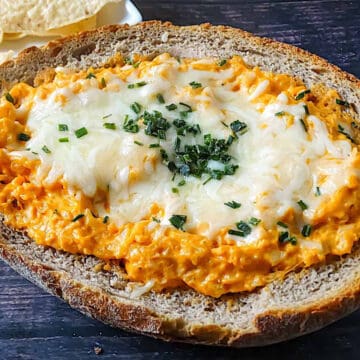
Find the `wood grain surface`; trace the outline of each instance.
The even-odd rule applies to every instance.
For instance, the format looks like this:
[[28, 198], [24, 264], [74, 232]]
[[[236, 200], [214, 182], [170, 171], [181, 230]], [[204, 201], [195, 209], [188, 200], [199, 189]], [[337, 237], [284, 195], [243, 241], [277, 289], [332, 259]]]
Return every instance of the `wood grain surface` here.
[[[264, 348], [240, 350], [167, 343], [113, 329], [86, 317], [71, 309], [63, 302], [49, 295], [22, 278], [0, 260], [0, 359], [135, 359], [244, 359], [259, 359], [276, 357], [278, 359], [360, 359], [360, 311], [316, 333], [281, 344]], [[134, 0], [146, 20], [153, 19], [168, 20], [181, 25], [209, 22], [239, 27], [262, 36], [270, 37], [293, 44], [320, 55], [347, 71], [360, 77], [360, 1], [327, 1], [322, 0], [306, 1], [210, 0], [206, 1], [176, 0]], [[100, 355], [95, 354], [94, 347], [103, 349]]]

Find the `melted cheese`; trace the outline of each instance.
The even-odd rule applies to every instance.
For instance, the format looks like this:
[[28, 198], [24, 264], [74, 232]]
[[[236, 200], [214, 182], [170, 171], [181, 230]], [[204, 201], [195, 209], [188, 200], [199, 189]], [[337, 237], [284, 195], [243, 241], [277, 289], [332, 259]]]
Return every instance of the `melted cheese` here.
[[[2, 174], [4, 184], [0, 193], [0, 208], [12, 226], [28, 229], [29, 234], [39, 243], [72, 252], [91, 254], [108, 259], [124, 259], [129, 277], [159, 289], [186, 284], [205, 294], [219, 296], [223, 293], [254, 289], [298, 266], [307, 266], [324, 259], [327, 254], [342, 254], [350, 251], [360, 226], [357, 220], [359, 173], [359, 149], [343, 134], [338, 132], [338, 124], [351, 136], [351, 117], [336, 104], [337, 92], [318, 86], [298, 101], [295, 96], [305, 90], [305, 86], [289, 76], [272, 74], [249, 68], [237, 57], [228, 60], [226, 66], [220, 66], [212, 59], [178, 61], [165, 53], [151, 61], [142, 61], [139, 67], [128, 65], [94, 71], [97, 76], [86, 76], [88, 72], [73, 73], [59, 68], [54, 80], [35, 89], [20, 83], [10, 93], [16, 101], [16, 107], [3, 100], [1, 108], [4, 130], [0, 132], [0, 145], [4, 148]], [[173, 154], [177, 128], [173, 123], [188, 108], [185, 103], [193, 110], [187, 113], [186, 122], [202, 129], [197, 135], [178, 136], [184, 144], [201, 144], [205, 133], [224, 140], [233, 134], [230, 124], [238, 119], [247, 125], [247, 132], [238, 136], [228, 150], [238, 168], [233, 175], [207, 181], [208, 177], [176, 176], [163, 164], [159, 148], [149, 146], [156, 143], [169, 154]], [[144, 111], [151, 113], [158, 110], [171, 125], [164, 140], [145, 134], [141, 116]], [[254, 217], [262, 221], [250, 227], [250, 234], [243, 237], [227, 233], [240, 221], [247, 222]], [[168, 220], [175, 214], [186, 215], [185, 232], [175, 229]], [[123, 125], [125, 117], [138, 120], [140, 131], [135, 133], [124, 132]], [[297, 238], [296, 245], [278, 243], [279, 235], [285, 230]], [[224, 170], [224, 163], [212, 159], [207, 166], [214, 170]], [[21, 131], [32, 135], [25, 145], [15, 139]], [[313, 228], [311, 236], [301, 235], [303, 227], [310, 224]], [[242, 205], [235, 209], [224, 204], [233, 200]], [[76, 130], [86, 128], [87, 135], [76, 137]], [[134, 103], [142, 105], [138, 115], [131, 107]], [[115, 124], [116, 129], [104, 128], [104, 123]], [[158, 102], [158, 93], [163, 95], [166, 104]], [[277, 224], [280, 220], [288, 225], [287, 230]], [[176, 110], [165, 108], [168, 104], [176, 104]], [[59, 125], [67, 125], [67, 131], [59, 131]], [[71, 221], [79, 214], [85, 215], [77, 221]], [[109, 225], [103, 222], [105, 216], [110, 218]], [[28, 198], [24, 195], [30, 188], [32, 193]], [[187, 182], [182, 186], [176, 185], [183, 179]], [[299, 205], [300, 200], [306, 205], [306, 210]], [[326, 96], [326, 105], [320, 102]]]

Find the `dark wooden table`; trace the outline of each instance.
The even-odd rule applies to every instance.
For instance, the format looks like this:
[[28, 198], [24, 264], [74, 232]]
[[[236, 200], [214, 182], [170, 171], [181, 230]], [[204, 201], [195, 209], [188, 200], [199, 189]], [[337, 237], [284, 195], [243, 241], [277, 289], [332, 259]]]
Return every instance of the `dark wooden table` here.
[[[279, 359], [360, 359], [360, 311], [316, 333], [285, 343], [264, 348], [243, 350], [211, 348], [181, 344], [170, 344], [116, 330], [88, 318], [69, 308], [66, 304], [44, 292], [22, 278], [0, 261], [0, 359], [82, 359], [86, 358], [119, 359], [244, 359], [258, 359], [275, 357]], [[210, 0], [206, 1], [180, 0], [135, 0], [136, 4], [142, 13], [145, 20], [152, 19], [168, 20], [180, 25], [208, 22], [235, 26], [263, 36], [267, 36], [302, 47], [323, 57], [347, 71], [360, 77], [360, 1], [336, 1], [322, 0], [306, 1]], [[98, 357], [94, 352], [94, 348], [98, 343], [104, 351]]]

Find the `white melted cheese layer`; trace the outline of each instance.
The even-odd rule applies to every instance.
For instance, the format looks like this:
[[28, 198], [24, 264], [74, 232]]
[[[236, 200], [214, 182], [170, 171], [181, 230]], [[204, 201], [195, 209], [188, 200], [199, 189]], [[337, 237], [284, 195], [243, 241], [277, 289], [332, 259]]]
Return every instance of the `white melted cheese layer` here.
[[[165, 214], [161, 221], [162, 225], [169, 225], [169, 218], [175, 214], [187, 215], [186, 230], [192, 230], [212, 238], [223, 227], [233, 227], [236, 222], [254, 217], [261, 219], [265, 227], [272, 227], [291, 207], [300, 214], [300, 223], [310, 222], [316, 208], [350, 180], [352, 159], [351, 144], [347, 141], [331, 141], [326, 126], [314, 116], [308, 116], [307, 121], [313, 124], [312, 138], [305, 132], [300, 120], [305, 117], [304, 103], [289, 106], [286, 94], [281, 94], [275, 103], [265, 106], [262, 112], [255, 99], [268, 88], [266, 82], [261, 83], [251, 94], [243, 87], [237, 92], [231, 91], [231, 85], [222, 85], [225, 80], [233, 75], [231, 68], [217, 73], [192, 69], [180, 73], [178, 61], [166, 58], [162, 64], [152, 67], [145, 77], [138, 79], [136, 70], [125, 82], [109, 72], [106, 90], [97, 89], [97, 79], [81, 80], [83, 91], [75, 94], [71, 88], [56, 89], [46, 100], [36, 98], [26, 124], [33, 134], [27, 145], [41, 160], [37, 180], [52, 183], [63, 177], [70, 186], [91, 197], [100, 189], [109, 191], [110, 211], [106, 212], [102, 203], [96, 204], [100, 215], [109, 215], [112, 221], [120, 224], [139, 221], [148, 215], [151, 205], [155, 203], [164, 209]], [[187, 134], [186, 142], [192, 144], [201, 142], [204, 134], [211, 133], [213, 137], [227, 139], [232, 131], [222, 123], [229, 124], [236, 119], [245, 122], [249, 130], [231, 145], [229, 152], [239, 167], [234, 175], [203, 184], [208, 176], [198, 179], [190, 176], [186, 178], [186, 185], [178, 187], [180, 193], [174, 193], [173, 189], [182, 178], [178, 176], [172, 181], [173, 175], [161, 161], [158, 148], [149, 148], [150, 144], [157, 143], [159, 139], [144, 134], [143, 128], [136, 134], [124, 132], [122, 126], [125, 116], [136, 117], [130, 106], [134, 102], [141, 104], [143, 109], [151, 112], [158, 109], [170, 122], [179, 117], [179, 110], [170, 111], [157, 101], [156, 95], [162, 93], [167, 104], [184, 102], [193, 108], [186, 121], [200, 126], [203, 133], [195, 137]], [[162, 147], [170, 154], [173, 150], [176, 133], [173, 125], [167, 132], [167, 140], [160, 141]], [[239, 241], [251, 242], [260, 237], [263, 230], [260, 226], [245, 238], [235, 237]], [[195, 97], [188, 84], [193, 81], [201, 83], [204, 89]], [[286, 116], [274, 116], [282, 111], [294, 116], [294, 125], [287, 126]], [[327, 175], [325, 182], [321, 184], [321, 197], [315, 196], [320, 175]], [[88, 134], [80, 138], [75, 137], [75, 130], [86, 126]], [[129, 90], [128, 84], [146, 80], [147, 85]], [[241, 207], [235, 210], [223, 204], [230, 201], [241, 202]], [[68, 99], [64, 105], [54, 100], [60, 93]], [[298, 204], [299, 199], [307, 204], [309, 208], [302, 213]], [[107, 129], [102, 125], [106, 122], [115, 123], [117, 130]], [[69, 132], [59, 132], [58, 124], [68, 124]], [[13, 156], [34, 156], [29, 152], [14, 152]], [[69, 137], [69, 143], [59, 143], [58, 138]], [[45, 144], [51, 153], [41, 151]]]

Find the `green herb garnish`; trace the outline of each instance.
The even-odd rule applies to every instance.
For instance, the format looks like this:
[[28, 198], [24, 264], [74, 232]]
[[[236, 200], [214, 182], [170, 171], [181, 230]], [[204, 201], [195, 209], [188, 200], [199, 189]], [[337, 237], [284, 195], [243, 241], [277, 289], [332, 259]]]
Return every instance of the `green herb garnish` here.
[[218, 66], [220, 66], [220, 67], [225, 65], [227, 62], [227, 60], [225, 59], [223, 59], [218, 62]]
[[350, 105], [348, 102], [340, 99], [336, 99], [336, 104], [341, 105], [347, 107], [351, 106]]
[[169, 221], [174, 227], [183, 231], [184, 231], [183, 227], [186, 222], [187, 218], [187, 216], [185, 215], [172, 215], [169, 219]]
[[185, 103], [181, 102], [178, 104], [181, 105], [186, 108], [186, 112], [192, 112], [193, 110], [191, 106]]
[[86, 79], [96, 78], [95, 74], [91, 72], [87, 74]]
[[139, 114], [141, 111], [142, 107], [139, 103], [135, 102], [134, 103], [130, 105], [130, 108], [137, 114]]
[[288, 228], [288, 225], [281, 221], [279, 221], [278, 220], [277, 225], [284, 228]]
[[303, 105], [304, 111], [305, 109], [305, 114], [308, 115], [310, 115], [310, 113], [307, 105]]
[[43, 152], [47, 154], [50, 154], [51, 152], [51, 151], [45, 144], [42, 148]]
[[103, 223], [106, 224], [109, 220], [109, 216], [107, 215], [106, 214], [103, 218]]
[[233, 209], [236, 209], [241, 207], [241, 204], [235, 201], [229, 201], [231, 202], [227, 202], [223, 204]]
[[160, 147], [160, 144], [156, 143], [153, 143], [149, 145], [149, 148], [156, 148]]
[[26, 141], [30, 140], [31, 137], [27, 134], [23, 133], [19, 133], [17, 136], [17, 140], [20, 141], [26, 142]]
[[144, 144], [138, 141], [134, 140], [134, 143], [140, 146], [143, 146]]
[[171, 126], [169, 122], [163, 117], [161, 112], [155, 110], [153, 113], [148, 113], [150, 112], [145, 111], [143, 115], [143, 122], [145, 126], [146, 124], [145, 133], [147, 135], [157, 137], [160, 139], [165, 140], [166, 138], [166, 132]]
[[243, 232], [241, 231], [239, 231], [231, 229], [229, 231], [228, 229], [228, 234], [238, 236], [244, 237]]
[[70, 221], [75, 222], [84, 217], [86, 215], [82, 214], [80, 214], [76, 216]]
[[102, 87], [106, 87], [106, 82], [104, 78], [102, 76], [101, 81], [101, 83]]
[[316, 187], [315, 196], [320, 196], [321, 194], [320, 188], [318, 186]]
[[241, 135], [245, 134], [248, 130], [248, 128], [247, 124], [238, 120], [235, 121], [230, 124], [231, 131], [232, 130], [235, 134], [239, 134]]
[[67, 137], [62, 137], [64, 138], [60, 138], [57, 140], [61, 143], [65, 143], [69, 142], [69, 138]]
[[103, 126], [104, 128], [112, 130], [116, 130], [116, 124], [114, 123], [104, 123]]
[[301, 92], [296, 95], [295, 100], [299, 100], [303, 99], [305, 95], [310, 93], [311, 92], [308, 88], [307, 90], [305, 90]]
[[145, 86], [146, 84], [147, 86], [147, 82], [143, 81], [141, 81], [141, 82], [129, 84], [128, 87], [129, 89], [133, 89]]
[[64, 124], [59, 124], [58, 126], [58, 130], [64, 132], [69, 130], [68, 125]]
[[307, 126], [304, 120], [302, 119], [300, 119], [300, 122], [305, 132], [309, 131], [308, 130]]
[[345, 131], [344, 127], [339, 124], [338, 127], [338, 132], [342, 134], [353, 143], [355, 143], [354, 139]]
[[288, 243], [292, 243], [290, 244], [295, 245], [297, 244], [297, 240], [296, 237], [290, 235], [288, 231], [283, 231], [285, 232], [280, 232], [279, 237], [278, 239], [281, 244]]
[[275, 116], [280, 117], [280, 116], [284, 116], [285, 115], [285, 111], [282, 111], [275, 113]]
[[77, 138], [80, 138], [88, 134], [88, 130], [84, 127], [80, 128], [76, 130], [75, 129], [75, 134]]
[[173, 193], [179, 194], [179, 189], [175, 187], [173, 187], [172, 190]]
[[129, 115], [126, 115], [124, 121], [123, 125], [123, 129], [127, 132], [131, 133], [135, 133], [139, 132], [139, 126], [136, 122], [135, 120], [129, 118]]
[[160, 104], [164, 104], [165, 102], [165, 100], [162, 94], [157, 94], [157, 99]]
[[251, 217], [248, 222], [250, 222], [248, 223], [254, 226], [257, 226], [261, 221], [261, 219], [258, 219], [254, 217]]
[[202, 87], [202, 84], [194, 81], [193, 81], [188, 84], [194, 89]]
[[9, 102], [13, 104], [15, 104], [15, 101], [11, 94], [7, 92], [5, 95], [5, 99]]
[[239, 236], [245, 237], [251, 233], [251, 228], [245, 221], [241, 221], [237, 223], [236, 222], [236, 226], [238, 230], [243, 234]]
[[308, 205], [301, 200], [300, 199], [297, 203], [303, 211], [307, 209], [308, 209]]
[[165, 106], [167, 110], [172, 111], [177, 109], [177, 105], [173, 103], [172, 104]]
[[180, 187], [185, 185], [186, 183], [186, 181], [185, 180], [181, 180], [177, 185]]
[[304, 237], [309, 237], [312, 231], [312, 226], [308, 224], [307, 224], [303, 226], [301, 233]]

